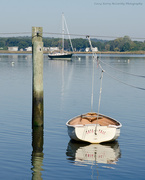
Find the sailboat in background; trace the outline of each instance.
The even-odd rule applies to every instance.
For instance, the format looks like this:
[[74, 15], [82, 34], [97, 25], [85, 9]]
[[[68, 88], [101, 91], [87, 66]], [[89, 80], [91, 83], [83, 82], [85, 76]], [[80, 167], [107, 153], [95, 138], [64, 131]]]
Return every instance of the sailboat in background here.
[[72, 44], [68, 30], [66, 22], [64, 15], [64, 13], [62, 13], [62, 48], [61, 52], [54, 53], [54, 52], [50, 54], [48, 54], [48, 57], [51, 59], [59, 59], [64, 60], [62, 59], [67, 60], [71, 60], [71, 58], [73, 54], [74, 53], [65, 52], [64, 49], [64, 33], [65, 31], [64, 26], [65, 24], [66, 28], [69, 38], [72, 50], [73, 52], [73, 48]]

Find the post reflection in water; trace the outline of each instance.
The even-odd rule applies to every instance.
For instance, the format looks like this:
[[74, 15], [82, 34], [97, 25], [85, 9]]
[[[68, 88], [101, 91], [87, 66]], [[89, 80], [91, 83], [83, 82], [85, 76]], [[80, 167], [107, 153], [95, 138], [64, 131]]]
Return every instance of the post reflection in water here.
[[43, 127], [33, 127], [32, 132], [32, 149], [33, 147], [32, 155], [32, 167], [33, 165], [32, 169], [33, 173], [32, 171], [32, 180], [42, 180], [42, 176], [41, 178], [42, 173], [41, 173], [43, 170], [42, 165], [43, 167], [43, 154], [44, 156], [43, 151]]
[[71, 140], [68, 144], [66, 155], [68, 156], [68, 161], [69, 159], [72, 163], [72, 160], [75, 164], [76, 165], [80, 166], [81, 165], [91, 164], [95, 163], [100, 164], [98, 163], [107, 164], [116, 164], [119, 158], [121, 158], [121, 153], [119, 145], [117, 141], [116, 141], [109, 143], [97, 144], [93, 144], [79, 143]]

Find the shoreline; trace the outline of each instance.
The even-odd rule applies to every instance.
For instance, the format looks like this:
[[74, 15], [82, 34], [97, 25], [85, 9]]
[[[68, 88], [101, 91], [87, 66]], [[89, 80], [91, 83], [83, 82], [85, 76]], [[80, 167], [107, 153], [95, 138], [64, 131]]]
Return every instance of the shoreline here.
[[[99, 51], [95, 53], [98, 54], [145, 54], [145, 51], [131, 51], [121, 52], [107, 51]], [[12, 51], [4, 50], [0, 50], [0, 54], [32, 54], [32, 51]], [[92, 54], [92, 52], [83, 52], [75, 51], [77, 52], [73, 52], [73, 54]], [[43, 54], [48, 54], [48, 52], [46, 51], [44, 51]]]
[[[131, 51], [121, 52], [107, 51], [99, 51], [95, 53], [98, 54], [145, 54], [145, 51]], [[73, 54], [92, 54], [92, 52], [76, 52]]]

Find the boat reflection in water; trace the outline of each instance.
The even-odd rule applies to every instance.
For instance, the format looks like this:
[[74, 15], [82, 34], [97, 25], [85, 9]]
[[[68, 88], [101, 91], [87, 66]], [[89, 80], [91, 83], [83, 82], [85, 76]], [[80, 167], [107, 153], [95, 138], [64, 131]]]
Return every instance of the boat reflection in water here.
[[68, 160], [74, 161], [75, 165], [79, 165], [78, 166], [82, 165], [95, 163], [110, 164], [116, 164], [118, 160], [121, 156], [120, 148], [118, 142], [116, 141], [110, 143], [96, 144], [92, 144], [80, 143], [71, 140], [68, 144], [66, 155], [68, 156]]

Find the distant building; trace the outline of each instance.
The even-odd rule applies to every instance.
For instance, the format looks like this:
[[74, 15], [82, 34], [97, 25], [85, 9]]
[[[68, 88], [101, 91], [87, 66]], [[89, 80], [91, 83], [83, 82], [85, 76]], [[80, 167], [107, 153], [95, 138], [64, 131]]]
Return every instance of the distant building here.
[[[97, 52], [98, 50], [98, 48], [97, 47], [93, 47], [95, 48], [91, 48], [93, 49], [91, 50], [93, 52]], [[88, 47], [84, 50], [87, 52], [89, 52], [90, 50], [90, 48]]]
[[8, 47], [8, 51], [18, 51], [18, 47], [14, 46], [16, 47]]
[[28, 47], [24, 49], [27, 51], [32, 51], [32, 47]]
[[43, 47], [43, 51], [48, 51], [49, 49], [49, 47]]
[[54, 51], [59, 51], [59, 47], [51, 47], [50, 46], [49, 51], [53, 52]]
[[98, 50], [97, 46], [96, 48], [95, 46], [93, 49], [92, 47], [92, 52], [97, 52]]

